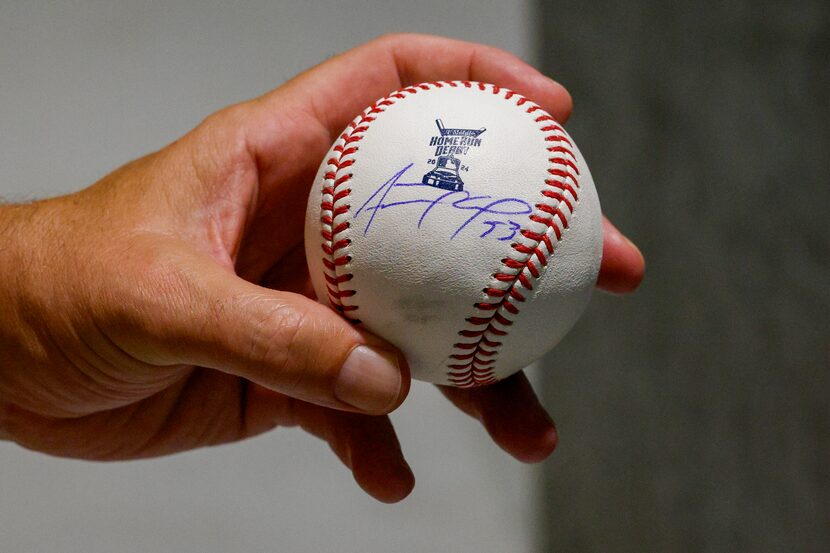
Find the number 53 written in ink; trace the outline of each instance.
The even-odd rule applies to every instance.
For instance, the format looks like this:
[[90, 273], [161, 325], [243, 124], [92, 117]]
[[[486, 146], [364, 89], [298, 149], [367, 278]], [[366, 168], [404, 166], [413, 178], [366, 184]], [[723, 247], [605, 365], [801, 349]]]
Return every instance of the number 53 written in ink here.
[[512, 220], [502, 221], [496, 221], [488, 220], [482, 223], [490, 226], [479, 236], [482, 238], [486, 237], [492, 233], [497, 229], [500, 231], [493, 235], [498, 240], [503, 241], [512, 240], [516, 233], [521, 229], [521, 225]]

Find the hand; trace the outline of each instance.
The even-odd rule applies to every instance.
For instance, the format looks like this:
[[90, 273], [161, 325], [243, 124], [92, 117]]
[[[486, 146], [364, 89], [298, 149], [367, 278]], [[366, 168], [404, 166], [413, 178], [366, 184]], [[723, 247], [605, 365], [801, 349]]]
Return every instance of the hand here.
[[[480, 80], [508, 87], [534, 99], [561, 122], [568, 117], [572, 103], [565, 89], [514, 57], [493, 48], [427, 36], [402, 35], [381, 38], [325, 62], [266, 95], [215, 113], [185, 137], [157, 152], [128, 164], [82, 192], [31, 204], [0, 207], [0, 436], [29, 448], [56, 455], [94, 459], [123, 459], [154, 456], [247, 438], [278, 426], [298, 425], [327, 441], [366, 492], [383, 501], [398, 501], [409, 493], [414, 481], [387, 415], [406, 397], [410, 379], [405, 361], [391, 346], [359, 330], [313, 300], [303, 252], [303, 224], [307, 194], [319, 162], [338, 133], [369, 103], [403, 85], [435, 80]], [[445, 388], [444, 393], [464, 411], [480, 419], [498, 444], [522, 461], [538, 461], [554, 450], [555, 428], [523, 376], [517, 375], [491, 387], [465, 391]], [[616, 292], [633, 290], [643, 275], [643, 257], [608, 223], [599, 287]]]

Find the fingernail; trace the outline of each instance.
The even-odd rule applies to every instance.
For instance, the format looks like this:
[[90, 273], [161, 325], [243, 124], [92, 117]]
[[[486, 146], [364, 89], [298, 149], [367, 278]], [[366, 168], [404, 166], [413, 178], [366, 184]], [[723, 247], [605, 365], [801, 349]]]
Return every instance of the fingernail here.
[[372, 413], [384, 413], [393, 405], [400, 395], [402, 380], [396, 353], [362, 345], [355, 348], [350, 354], [343, 365], [334, 386], [334, 393], [337, 399], [364, 411]]

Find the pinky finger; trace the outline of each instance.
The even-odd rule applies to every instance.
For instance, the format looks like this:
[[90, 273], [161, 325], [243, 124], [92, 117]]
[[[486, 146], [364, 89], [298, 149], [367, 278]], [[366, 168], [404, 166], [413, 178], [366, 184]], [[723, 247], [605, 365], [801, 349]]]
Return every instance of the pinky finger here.
[[300, 401], [256, 386], [256, 391], [248, 396], [257, 404], [249, 404], [249, 413], [258, 413], [255, 418], [259, 419], [269, 412], [276, 419], [274, 424], [288, 426], [299, 426], [308, 432], [326, 441], [337, 456], [352, 472], [354, 479], [364, 491], [379, 501], [393, 503], [404, 499], [414, 488], [414, 476], [402, 453], [396, 433], [388, 416], [373, 416], [339, 411]]
[[524, 373], [520, 372], [497, 383], [480, 388], [464, 389], [441, 386], [438, 387], [451, 402], [464, 412], [480, 421], [494, 441], [503, 449], [520, 461], [530, 463], [542, 461], [552, 453], [558, 443], [558, 435], [554, 423], [538, 399]]

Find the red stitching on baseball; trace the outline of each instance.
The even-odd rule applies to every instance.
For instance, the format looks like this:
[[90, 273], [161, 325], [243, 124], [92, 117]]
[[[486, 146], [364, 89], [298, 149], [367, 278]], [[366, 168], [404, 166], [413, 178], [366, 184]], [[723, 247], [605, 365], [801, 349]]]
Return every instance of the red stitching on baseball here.
[[[352, 189], [340, 187], [351, 180], [353, 173], [344, 171], [355, 163], [355, 156], [359, 148], [355, 144], [362, 140], [364, 134], [379, 115], [396, 102], [422, 90], [429, 90], [433, 87], [441, 89], [444, 85], [459, 86], [455, 83], [445, 83], [433, 82], [402, 88], [375, 102], [360, 115], [348, 124], [346, 131], [339, 136], [338, 142], [332, 150], [334, 154], [325, 162], [330, 166], [325, 173], [321, 196], [321, 228], [324, 274], [327, 285], [327, 293], [331, 306], [353, 323], [360, 324], [356, 312], [360, 307], [351, 300], [347, 305], [342, 300], [357, 295], [357, 290], [344, 288], [343, 284], [353, 279], [354, 274], [347, 272], [351, 257], [345, 254], [351, 242], [348, 238], [340, 238], [341, 234], [351, 227], [348, 221], [336, 222], [337, 217], [348, 213], [351, 206], [347, 203]], [[464, 83], [469, 87], [471, 83]]]
[[[457, 386], [466, 387], [486, 385], [496, 381], [495, 365], [502, 342], [491, 338], [507, 336], [514, 319], [520, 311], [516, 304], [526, 301], [525, 292], [532, 292], [535, 280], [542, 276], [542, 268], [547, 266], [555, 248], [554, 241], [561, 241], [563, 230], [568, 228], [571, 216], [578, 201], [579, 170], [571, 141], [565, 136], [562, 127], [550, 116], [545, 114], [533, 118], [536, 122], [544, 125], [539, 128], [546, 142], [556, 143], [546, 148], [550, 155], [548, 173], [552, 176], [543, 182], [548, 187], [540, 191], [541, 201], [535, 205], [536, 211], [528, 217], [534, 228], [522, 228], [518, 234], [523, 240], [510, 244], [515, 256], [501, 259], [502, 266], [492, 275], [493, 282], [483, 290], [484, 298], [473, 306], [479, 313], [465, 319], [469, 326], [458, 332], [459, 336], [471, 340], [454, 343], [454, 351], [449, 357], [453, 362], [447, 364], [449, 381]], [[524, 110], [531, 115], [542, 108], [510, 90], [505, 90], [502, 97], [507, 100], [517, 96], [516, 106], [530, 105]], [[498, 94], [502, 89], [492, 87], [493, 94]], [[480, 91], [487, 89], [479, 84]]]

